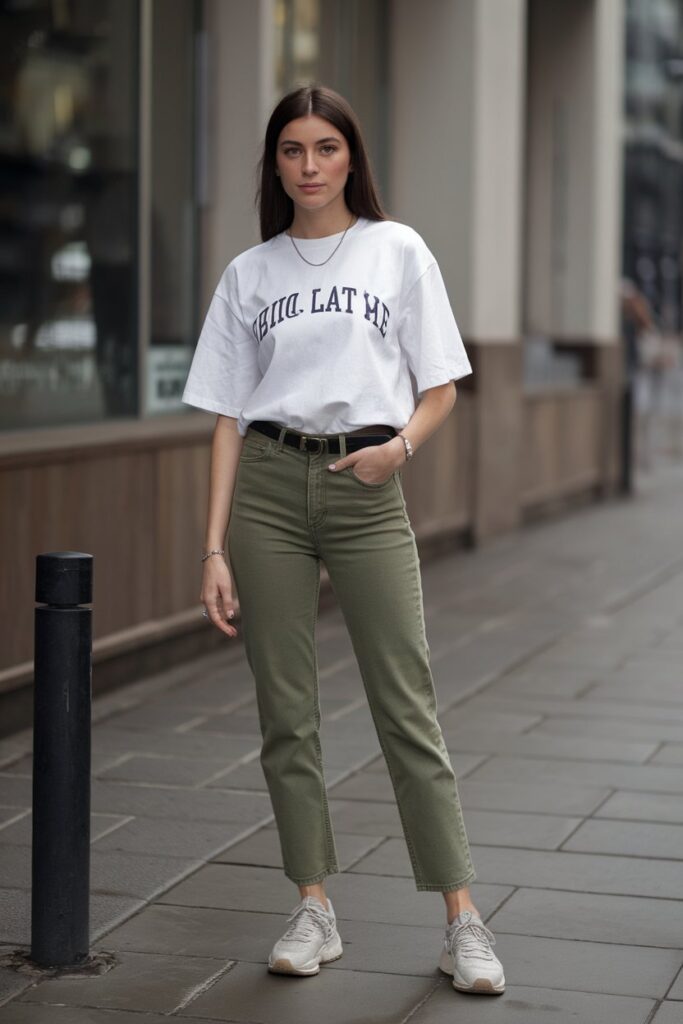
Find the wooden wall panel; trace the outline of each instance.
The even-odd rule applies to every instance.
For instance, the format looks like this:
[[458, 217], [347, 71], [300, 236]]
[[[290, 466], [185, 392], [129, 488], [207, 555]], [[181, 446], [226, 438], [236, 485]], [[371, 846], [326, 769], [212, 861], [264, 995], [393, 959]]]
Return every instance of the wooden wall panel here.
[[154, 457], [147, 453], [138, 452], [110, 457], [60, 461], [57, 457], [25, 468], [6, 468], [1, 474], [0, 547], [4, 554], [0, 586], [0, 615], [5, 625], [0, 653], [0, 670], [33, 657], [33, 622], [36, 555], [47, 551], [76, 550], [93, 554], [94, 565], [93, 639], [127, 628], [131, 622], [139, 622], [154, 612], [155, 588], [156, 486]]
[[463, 529], [468, 526], [471, 518], [473, 482], [474, 431], [473, 396], [464, 391], [457, 397], [455, 406], [450, 416], [420, 449], [411, 463], [403, 465], [402, 476], [406, 502], [416, 535], [420, 536]]
[[200, 613], [200, 595], [202, 575], [201, 557], [206, 529], [210, 464], [210, 442], [179, 448], [169, 448], [159, 454], [158, 463], [159, 482], [157, 524], [157, 607], [159, 616], [171, 615], [194, 605]]
[[588, 385], [580, 389], [524, 395], [522, 462], [520, 469], [522, 477], [522, 504], [524, 508], [558, 499], [591, 488], [599, 483], [601, 464], [600, 422], [600, 392], [598, 388]]

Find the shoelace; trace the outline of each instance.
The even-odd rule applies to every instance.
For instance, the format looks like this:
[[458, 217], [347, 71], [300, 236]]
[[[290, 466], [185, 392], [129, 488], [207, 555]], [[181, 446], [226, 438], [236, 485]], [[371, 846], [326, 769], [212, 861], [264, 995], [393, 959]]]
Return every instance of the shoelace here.
[[306, 940], [314, 937], [316, 933], [316, 926], [322, 928], [324, 936], [328, 936], [332, 929], [330, 918], [318, 900], [313, 897], [307, 897], [304, 902], [297, 906], [286, 920], [292, 922], [282, 937], [283, 940]]
[[496, 940], [492, 932], [484, 925], [470, 918], [454, 926], [448, 926], [446, 934], [446, 944], [449, 951], [453, 956], [456, 936], [461, 944], [461, 955], [465, 958], [472, 958], [481, 957], [492, 961], [494, 955], [489, 945], [495, 945]]

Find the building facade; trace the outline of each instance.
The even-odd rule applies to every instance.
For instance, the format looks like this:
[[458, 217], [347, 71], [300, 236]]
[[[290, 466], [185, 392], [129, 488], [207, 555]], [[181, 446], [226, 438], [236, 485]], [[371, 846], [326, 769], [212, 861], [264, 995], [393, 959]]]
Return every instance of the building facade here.
[[[287, 88], [315, 79], [342, 91], [359, 113], [386, 209], [420, 231], [439, 261], [475, 374], [459, 382], [455, 412], [403, 472], [406, 495], [422, 551], [482, 542], [558, 505], [614, 493], [619, 479], [622, 358], [618, 294], [625, 244], [624, 97], [636, 87], [624, 73], [635, 38], [653, 31], [637, 0], [322, 0], [80, 0], [59, 4], [38, 1], [3, 5], [0, 119], [2, 222], [0, 342], [0, 467], [2, 551], [0, 707], [6, 730], [23, 716], [19, 695], [31, 687], [35, 556], [43, 551], [78, 550], [94, 554], [94, 685], [100, 689], [138, 677], [224, 641], [200, 616], [201, 554], [208, 492], [209, 444], [215, 417], [183, 406], [179, 398], [208, 301], [226, 262], [259, 239], [255, 202], [257, 162], [269, 111]], [[655, 35], [665, 33], [670, 60], [681, 59], [681, 0], [660, 0]], [[681, 245], [678, 221], [666, 249]]]

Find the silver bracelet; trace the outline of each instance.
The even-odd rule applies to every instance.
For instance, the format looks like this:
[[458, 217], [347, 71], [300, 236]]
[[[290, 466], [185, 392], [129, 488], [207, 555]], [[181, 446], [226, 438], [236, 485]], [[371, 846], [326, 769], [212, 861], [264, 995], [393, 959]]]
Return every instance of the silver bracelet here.
[[209, 557], [214, 554], [218, 554], [223, 555], [224, 553], [224, 549], [213, 549], [202, 556], [201, 561], [203, 562]]
[[398, 436], [402, 438], [405, 447], [406, 453], [406, 459], [409, 460], [413, 457], [414, 451], [412, 445], [410, 441], [406, 436], [401, 433], [398, 433]]

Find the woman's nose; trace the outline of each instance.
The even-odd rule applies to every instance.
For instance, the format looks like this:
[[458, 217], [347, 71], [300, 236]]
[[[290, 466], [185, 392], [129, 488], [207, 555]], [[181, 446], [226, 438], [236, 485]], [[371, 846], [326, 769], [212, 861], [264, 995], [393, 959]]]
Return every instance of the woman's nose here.
[[312, 154], [304, 157], [304, 171], [309, 172], [317, 171], [317, 164], [313, 155]]

